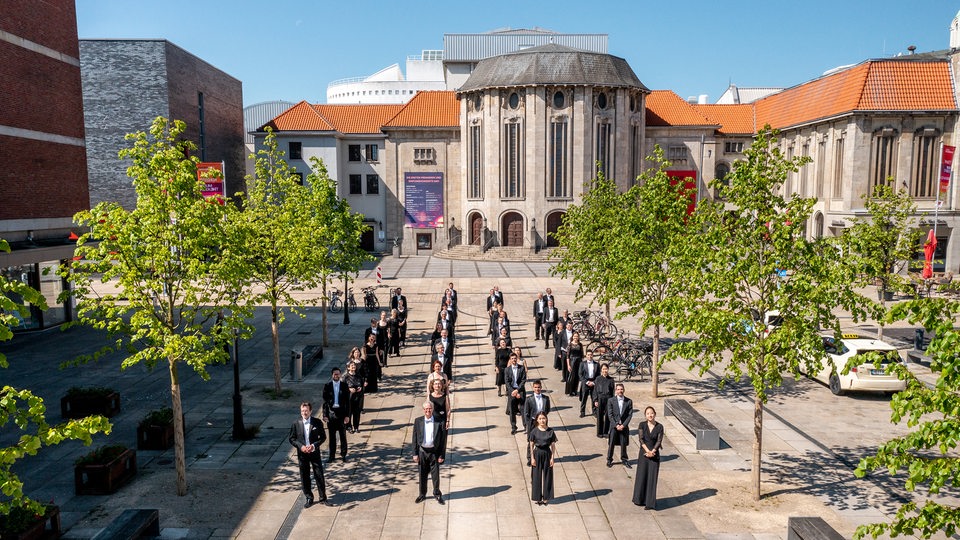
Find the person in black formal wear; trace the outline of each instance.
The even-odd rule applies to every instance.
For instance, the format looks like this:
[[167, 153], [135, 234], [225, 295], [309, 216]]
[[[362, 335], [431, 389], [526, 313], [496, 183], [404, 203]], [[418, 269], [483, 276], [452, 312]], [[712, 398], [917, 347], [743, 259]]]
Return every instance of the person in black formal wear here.
[[419, 472], [419, 494], [415, 501], [417, 503], [423, 502], [426, 497], [426, 488], [427, 476], [430, 475], [433, 483], [433, 495], [440, 504], [444, 504], [440, 487], [439, 465], [444, 461], [446, 442], [446, 432], [442, 423], [433, 417], [433, 404], [429, 401], [425, 401], [422, 406], [424, 415], [414, 420], [413, 439], [413, 461], [418, 464]]
[[359, 432], [360, 417], [363, 405], [363, 392], [365, 383], [361, 369], [363, 364], [358, 362], [348, 361], [347, 366], [347, 373], [343, 378], [349, 390], [349, 407], [350, 415], [347, 427], [351, 433], [355, 433]]
[[[588, 400], [591, 402], [592, 414], [596, 414], [597, 410], [592, 399], [593, 389], [595, 385], [594, 381], [600, 370], [593, 358], [593, 353], [590, 351], [586, 351], [584, 360], [581, 364], [579, 374], [580, 384], [580, 417], [585, 417], [585, 406]], [[601, 414], [605, 413], [604, 410]]]
[[449, 381], [453, 380], [452, 372], [453, 354], [453, 348], [452, 344], [449, 348], [444, 347], [442, 343], [438, 341], [434, 351], [431, 355], [431, 361], [439, 361], [441, 364], [443, 373], [446, 375]]
[[386, 311], [381, 311], [379, 320], [377, 322], [377, 342], [380, 365], [383, 367], [387, 367], [388, 361], [388, 348], [390, 341], [390, 328], [387, 313]]
[[[536, 426], [536, 419], [539, 414], [550, 414], [550, 397], [542, 393], [542, 381], [536, 380], [532, 383], [533, 393], [524, 401], [523, 412], [523, 420], [525, 428], [525, 432], [529, 438], [532, 429]], [[531, 456], [531, 449], [528, 444], [527, 453], [527, 465], [530, 466]]]
[[511, 352], [509, 345], [505, 339], [500, 339], [497, 349], [495, 351], [494, 365], [495, 369], [495, 382], [498, 392], [498, 397], [502, 397], [502, 388], [505, 383], [504, 378], [505, 371], [509, 363], [509, 359]]
[[454, 283], [449, 281], [447, 290], [450, 292], [448, 296], [452, 299], [454, 307], [458, 309], [458, 299], [459, 301], [458, 293], [454, 287]]
[[397, 287], [394, 291], [394, 293], [391, 297], [391, 309], [398, 309], [401, 302], [406, 305], [407, 301], [405, 296], [403, 295], [400, 287]]
[[341, 372], [339, 366], [331, 369], [331, 380], [324, 385], [322, 393], [324, 404], [324, 413], [326, 417], [329, 435], [329, 455], [328, 462], [332, 463], [335, 459], [337, 448], [337, 435], [340, 439], [340, 453], [342, 461], [347, 462], [347, 448], [346, 425], [350, 420], [350, 390], [346, 382], [341, 379]]
[[326, 496], [324, 474], [320, 447], [326, 439], [324, 427], [320, 420], [312, 416], [312, 403], [303, 401], [300, 405], [300, 419], [294, 422], [290, 430], [289, 439], [290, 444], [296, 448], [303, 493], [306, 499], [304, 507], [308, 508], [314, 504], [310, 476], [311, 468], [317, 485], [320, 504], [331, 506]]
[[[615, 382], [613, 378], [609, 376], [609, 365], [605, 362], [600, 365], [600, 375], [594, 379], [593, 396], [594, 410], [601, 411], [607, 411], [608, 401], [615, 394]], [[598, 438], [609, 438], [609, 432], [610, 422], [607, 414], [597, 414], [597, 426], [596, 433]]]
[[531, 498], [539, 505], [547, 505], [549, 500], [553, 498], [553, 467], [557, 457], [556, 447], [557, 437], [553, 431], [548, 425], [548, 417], [546, 412], [539, 412], [536, 418], [536, 426], [528, 431], [528, 452], [532, 453], [533, 458], [528, 464], [531, 468]]
[[548, 286], [545, 290], [544, 298], [547, 302], [551, 301], [555, 301], [554, 294], [553, 296], [552, 289]]
[[396, 309], [397, 313], [399, 332], [399, 339], [401, 347], [405, 348], [405, 341], [407, 329], [407, 318], [408, 314], [405, 301], [400, 301]]
[[567, 374], [564, 389], [565, 394], [571, 396], [575, 396], [579, 386], [579, 368], [582, 362], [584, 355], [584, 347], [580, 340], [579, 333], [573, 333], [571, 340], [567, 348], [567, 353], [565, 363], [566, 372]]
[[533, 303], [533, 316], [535, 321], [534, 325], [535, 333], [535, 339], [537, 340], [541, 339], [542, 328], [544, 311], [547, 307], [547, 303], [542, 292], [538, 292], [537, 297]]
[[561, 381], [566, 382], [567, 375], [566, 370], [566, 358], [567, 348], [569, 344], [569, 340], [572, 336], [572, 324], [565, 324], [559, 321], [556, 328], [554, 340], [555, 346], [554, 357], [554, 368], [562, 373]]
[[641, 447], [641, 453], [638, 459], [638, 468], [635, 480], [633, 499], [634, 504], [650, 510], [656, 510], [656, 493], [660, 462], [660, 450], [662, 446], [664, 431], [663, 425], [656, 421], [656, 410], [649, 405], [645, 410], [646, 420], [641, 423], [638, 436]]
[[391, 316], [388, 322], [389, 334], [388, 355], [392, 354], [396, 356], [400, 356], [400, 322], [401, 322], [398, 309], [395, 308], [391, 310]]
[[624, 396], [624, 385], [616, 382], [615, 389], [615, 396], [608, 400], [606, 413], [610, 422], [610, 429], [608, 441], [607, 466], [611, 468], [614, 447], [619, 445], [621, 449], [621, 460], [624, 466], [630, 467], [627, 451], [629, 440], [629, 424], [633, 415], [632, 400]]
[[542, 334], [545, 344], [545, 348], [549, 348], [550, 343], [554, 338], [557, 323], [559, 319], [559, 311], [554, 305], [553, 301], [548, 301], [547, 306], [544, 312], [542, 326], [543, 329]]
[[525, 399], [525, 393], [526, 371], [524, 367], [517, 364], [518, 358], [516, 354], [511, 354], [509, 358], [509, 364], [505, 372], [504, 377], [507, 394], [507, 414], [510, 418], [511, 434], [515, 434], [518, 430], [516, 420], [517, 415], [521, 414]]
[[[379, 382], [382, 377], [382, 369], [379, 362], [379, 356], [377, 344], [377, 339], [375, 333], [368, 333], [363, 349], [361, 351], [362, 360], [365, 367], [365, 381], [366, 385], [365, 390], [366, 393], [377, 393]], [[374, 324], [377, 321], [373, 319]]]

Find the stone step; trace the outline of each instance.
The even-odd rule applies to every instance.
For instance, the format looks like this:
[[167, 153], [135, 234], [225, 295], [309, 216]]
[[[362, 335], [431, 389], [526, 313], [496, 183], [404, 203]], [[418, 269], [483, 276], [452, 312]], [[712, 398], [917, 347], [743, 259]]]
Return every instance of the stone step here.
[[549, 262], [554, 248], [545, 248], [536, 253], [525, 247], [491, 247], [485, 252], [481, 252], [480, 247], [475, 245], [458, 245], [446, 250], [439, 251], [433, 255], [439, 258], [458, 260], [493, 261], [547, 262]]

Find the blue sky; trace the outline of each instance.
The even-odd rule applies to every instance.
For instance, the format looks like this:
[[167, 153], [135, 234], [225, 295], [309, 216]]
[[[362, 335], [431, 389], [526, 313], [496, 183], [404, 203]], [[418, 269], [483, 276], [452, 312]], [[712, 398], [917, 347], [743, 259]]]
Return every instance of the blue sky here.
[[396, 62], [403, 67], [407, 55], [418, 55], [424, 49], [443, 49], [443, 33], [480, 33], [496, 29], [538, 27], [565, 33], [608, 33], [610, 54], [625, 58], [643, 83], [651, 89], [670, 89], [684, 97], [708, 93], [711, 103], [733, 82], [739, 86], [794, 86], [837, 66], [905, 52], [910, 44], [920, 53], [949, 47], [949, 24], [960, 8], [960, 2], [936, 0], [810, 0], [799, 2], [741, 0], [737, 2], [689, 0], [682, 2], [604, 2], [576, 1], [529, 2], [492, 0], [476, 2], [275, 0], [77, 0], [78, 33], [81, 39], [112, 38], [166, 39], [242, 81], [245, 105], [276, 99], [324, 103], [327, 83], [337, 79], [369, 75]]

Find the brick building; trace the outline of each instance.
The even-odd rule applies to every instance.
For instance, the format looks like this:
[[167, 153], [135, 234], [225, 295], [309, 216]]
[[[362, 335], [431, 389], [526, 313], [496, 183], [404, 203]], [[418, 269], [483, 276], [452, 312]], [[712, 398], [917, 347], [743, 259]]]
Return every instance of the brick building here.
[[11, 243], [12, 253], [0, 253], [0, 270], [6, 278], [25, 282], [45, 294], [49, 308], [45, 313], [35, 309], [21, 321], [20, 329], [49, 327], [69, 319], [69, 309], [55, 300], [66, 284], [52, 270], [73, 254], [73, 242], [69, 241], [73, 214], [89, 206], [80, 64], [75, 5], [74, 0], [50, 0], [40, 4], [26, 0], [4, 0], [0, 5], [0, 58], [0, 103], [0, 217], [0, 237]]

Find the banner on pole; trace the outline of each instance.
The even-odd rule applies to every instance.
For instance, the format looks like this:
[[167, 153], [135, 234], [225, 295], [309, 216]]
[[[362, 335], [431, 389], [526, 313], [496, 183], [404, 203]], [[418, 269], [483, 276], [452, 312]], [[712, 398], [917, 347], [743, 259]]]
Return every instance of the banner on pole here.
[[944, 145], [942, 153], [939, 191], [940, 195], [944, 195], [948, 192], [949, 184], [952, 172], [952, 163], [956, 147], [954, 146]]
[[224, 162], [201, 162], [197, 164], [197, 171], [198, 181], [203, 184], [202, 191], [202, 195], [206, 198], [215, 200], [220, 204], [225, 204], [225, 187], [223, 178], [224, 166]]

